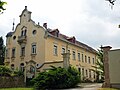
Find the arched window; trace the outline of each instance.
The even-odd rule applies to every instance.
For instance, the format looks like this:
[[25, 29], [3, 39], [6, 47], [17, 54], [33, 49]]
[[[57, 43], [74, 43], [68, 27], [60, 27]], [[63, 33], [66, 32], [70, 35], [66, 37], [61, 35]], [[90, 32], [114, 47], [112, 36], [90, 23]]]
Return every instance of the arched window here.
[[35, 73], [35, 68], [32, 66], [30, 66], [30, 73]]
[[20, 71], [24, 72], [24, 63], [21, 63], [20, 66]]

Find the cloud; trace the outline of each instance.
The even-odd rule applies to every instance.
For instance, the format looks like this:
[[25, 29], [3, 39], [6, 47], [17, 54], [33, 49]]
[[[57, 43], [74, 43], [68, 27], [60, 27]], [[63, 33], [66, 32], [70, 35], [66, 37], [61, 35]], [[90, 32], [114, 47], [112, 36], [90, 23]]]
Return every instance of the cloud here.
[[40, 22], [41, 27], [42, 25], [42, 23], [47, 22], [49, 28], [53, 28], [53, 29], [57, 28], [61, 31], [60, 32], [69, 36], [76, 36], [77, 40], [78, 40], [87, 44], [95, 48], [99, 47], [101, 45], [111, 45], [116, 48], [119, 48], [120, 44], [119, 35], [120, 31], [117, 25], [119, 25], [120, 21], [119, 8], [119, 0], [117, 0], [113, 9], [111, 9], [108, 2], [100, 0], [35, 0], [37, 1], [31, 0], [14, 0], [16, 1], [10, 0], [4, 0], [8, 2], [8, 5], [6, 5], [6, 10], [3, 15], [0, 15], [0, 27], [1, 27], [0, 31], [0, 35], [1, 35], [5, 36], [7, 32], [11, 31], [12, 30], [12, 26], [13, 18], [15, 18], [15, 24], [16, 26], [18, 22], [19, 24], [19, 16], [26, 5], [28, 6], [28, 10], [32, 11], [32, 18], [36, 23]]

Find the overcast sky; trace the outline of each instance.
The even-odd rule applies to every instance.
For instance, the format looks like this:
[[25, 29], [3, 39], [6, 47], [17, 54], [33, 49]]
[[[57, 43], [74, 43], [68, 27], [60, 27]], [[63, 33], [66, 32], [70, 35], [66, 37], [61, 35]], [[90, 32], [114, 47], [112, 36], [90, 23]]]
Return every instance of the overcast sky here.
[[22, 12], [26, 5], [28, 9], [28, 10], [32, 12], [32, 20], [36, 22], [37, 23], [39, 22], [42, 27], [43, 22], [44, 23], [48, 23], [48, 28], [54, 29], [58, 28], [61, 33], [70, 36], [75, 36], [77, 40], [86, 44], [96, 49], [100, 47], [102, 45], [109, 45], [113, 47], [114, 49], [116, 48], [120, 48], [120, 28], [118, 28], [118, 26], [120, 23], [120, 0], [116, 0], [115, 6], [114, 6], [112, 10], [108, 2], [104, 0], [3, 0], [5, 1], [9, 4], [5, 5], [6, 9], [3, 14], [0, 15], [0, 36], [3, 36], [4, 40], [5, 38], [5, 37], [8, 32], [12, 31], [12, 27], [13, 19], [15, 19], [15, 27], [19, 22], [19, 16]]

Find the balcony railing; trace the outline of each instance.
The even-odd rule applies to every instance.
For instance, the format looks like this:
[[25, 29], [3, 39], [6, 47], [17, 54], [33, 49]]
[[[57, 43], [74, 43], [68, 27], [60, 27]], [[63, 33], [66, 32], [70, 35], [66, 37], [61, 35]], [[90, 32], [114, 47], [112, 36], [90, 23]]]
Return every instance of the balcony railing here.
[[18, 43], [21, 44], [22, 43], [26, 43], [27, 41], [27, 36], [18, 36]]

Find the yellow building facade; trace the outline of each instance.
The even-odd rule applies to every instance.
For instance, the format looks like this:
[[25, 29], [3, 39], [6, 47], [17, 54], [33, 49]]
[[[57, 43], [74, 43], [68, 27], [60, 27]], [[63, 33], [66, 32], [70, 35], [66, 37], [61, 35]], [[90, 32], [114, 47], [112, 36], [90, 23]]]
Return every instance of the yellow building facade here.
[[43, 26], [40, 26], [39, 23], [37, 25], [31, 18], [31, 12], [29, 11], [28, 10], [26, 6], [25, 7], [25, 8], [20, 16], [20, 22], [16, 27], [14, 32], [9, 32], [6, 36], [6, 48], [5, 65], [9, 66], [12, 69], [16, 69], [24, 71], [25, 70], [26, 74], [27, 72], [29, 77], [32, 77], [33, 76], [29, 74], [32, 73], [34, 74], [39, 71], [43, 71], [49, 69], [50, 67], [50, 65], [59, 66], [63, 67], [63, 58], [62, 53], [70, 53], [70, 57], [69, 61], [71, 65], [77, 68], [81, 73], [82, 77], [85, 77], [90, 79], [93, 80], [95, 79], [95, 72], [92, 71], [93, 67], [91, 66], [95, 66], [96, 60], [96, 51], [92, 48], [91, 47], [76, 40], [75, 37], [69, 37], [60, 33], [58, 29], [54, 29], [54, 30], [47, 28], [47, 23], [44, 23]]

